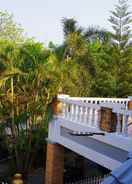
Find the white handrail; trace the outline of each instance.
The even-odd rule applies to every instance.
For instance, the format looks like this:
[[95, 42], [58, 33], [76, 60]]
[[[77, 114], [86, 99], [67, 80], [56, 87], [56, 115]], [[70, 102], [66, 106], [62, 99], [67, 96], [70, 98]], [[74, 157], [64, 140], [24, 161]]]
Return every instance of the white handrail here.
[[60, 101], [64, 103], [78, 105], [83, 107], [87, 107], [100, 109], [101, 106], [97, 104], [95, 104], [85, 103], [81, 101], [77, 101], [68, 99], [60, 99]]
[[90, 103], [98, 103], [96, 104], [103, 103], [115, 103], [113, 104], [118, 103], [123, 104], [127, 104], [130, 99], [128, 98], [105, 98], [101, 97], [103, 98], [97, 97], [69, 97], [69, 99], [73, 100], [77, 100], [81, 101], [79, 100], [84, 101]]
[[58, 98], [59, 99], [67, 99], [73, 102], [74, 101], [79, 102], [83, 102], [91, 104], [100, 104], [104, 106], [103, 104], [105, 104], [105, 107], [107, 104], [107, 107], [114, 108], [115, 108], [115, 105], [119, 105], [118, 108], [120, 108], [127, 109], [128, 107], [128, 103], [131, 99], [131, 97], [125, 98], [106, 98], [100, 97], [102, 98], [98, 97], [70, 97], [69, 95], [61, 94], [63, 95], [59, 95]]
[[132, 110], [128, 110], [118, 109], [113, 109], [113, 112], [119, 114], [125, 115], [128, 116], [132, 116]]

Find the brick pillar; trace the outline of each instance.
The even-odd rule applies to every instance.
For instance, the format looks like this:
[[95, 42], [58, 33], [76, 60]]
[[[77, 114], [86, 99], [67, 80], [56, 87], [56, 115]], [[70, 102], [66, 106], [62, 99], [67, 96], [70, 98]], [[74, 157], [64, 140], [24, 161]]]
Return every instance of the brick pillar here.
[[58, 115], [62, 113], [63, 103], [61, 101], [60, 102], [56, 96], [52, 101], [51, 105], [52, 109], [54, 115]]
[[115, 132], [116, 130], [116, 126], [117, 118], [115, 113], [113, 113], [111, 108], [103, 107], [101, 107], [101, 114], [100, 125], [100, 129], [107, 132]]
[[45, 180], [45, 184], [63, 184], [63, 180], [64, 166], [64, 147], [58, 144], [56, 144], [48, 143], [47, 146], [47, 154], [46, 167]]
[[132, 110], [132, 101], [131, 99], [128, 103], [128, 110]]

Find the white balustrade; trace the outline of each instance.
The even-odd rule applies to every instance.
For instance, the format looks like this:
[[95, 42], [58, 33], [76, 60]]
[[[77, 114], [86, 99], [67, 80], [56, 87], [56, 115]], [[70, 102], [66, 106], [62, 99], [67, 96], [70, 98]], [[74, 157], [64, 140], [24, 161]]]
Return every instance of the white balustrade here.
[[115, 110], [114, 108], [113, 112], [117, 114], [117, 125], [116, 130], [117, 134], [121, 134], [121, 132], [124, 136], [128, 136], [128, 119], [131, 118], [132, 118], [132, 110], [127, 110], [117, 109]]
[[117, 114], [117, 122], [116, 131], [118, 135], [121, 134], [122, 134], [125, 136], [129, 135], [128, 134], [128, 121], [131, 116], [131, 121], [132, 119], [132, 111], [126, 109], [129, 99], [125, 98], [92, 98], [94, 97], [88, 98], [84, 98], [70, 97], [66, 95], [63, 95], [63, 97], [59, 97], [59, 102], [60, 100], [63, 104], [62, 114], [58, 115], [63, 118], [65, 118], [64, 119], [72, 122], [77, 123], [91, 127], [93, 127], [99, 129], [99, 125], [101, 116], [100, 111], [101, 107], [106, 107], [111, 108], [113, 112]]
[[74, 101], [76, 100], [63, 99], [59, 99], [63, 104], [62, 114], [58, 115], [60, 116], [67, 120], [75, 122], [82, 124], [83, 124], [94, 127], [99, 127], [97, 126], [98, 122], [98, 116], [99, 116], [98, 112], [100, 108], [100, 106], [96, 104], [90, 104], [82, 102]]
[[87, 103], [96, 104], [109, 104], [109, 106], [112, 105], [110, 106], [117, 104], [119, 104], [126, 108], [127, 108], [128, 101], [131, 99], [127, 98], [106, 98], [92, 97], [69, 97], [68, 99], [70, 100], [79, 101]]

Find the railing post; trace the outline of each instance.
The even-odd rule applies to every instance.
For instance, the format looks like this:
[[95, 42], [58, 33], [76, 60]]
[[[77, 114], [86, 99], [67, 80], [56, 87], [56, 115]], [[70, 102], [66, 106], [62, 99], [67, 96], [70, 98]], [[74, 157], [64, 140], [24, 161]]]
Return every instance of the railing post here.
[[55, 97], [54, 97], [51, 104], [52, 110], [54, 115], [58, 115], [63, 113], [62, 106], [63, 108], [63, 103], [62, 102], [58, 100], [57, 96]]

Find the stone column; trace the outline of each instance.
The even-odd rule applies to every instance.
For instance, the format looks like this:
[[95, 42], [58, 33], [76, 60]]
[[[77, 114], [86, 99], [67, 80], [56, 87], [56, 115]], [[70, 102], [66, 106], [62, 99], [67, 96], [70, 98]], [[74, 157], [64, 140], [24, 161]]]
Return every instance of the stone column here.
[[63, 184], [63, 180], [64, 166], [64, 147], [58, 144], [56, 144], [48, 143], [47, 146], [47, 152], [46, 167], [45, 180], [45, 184]]

